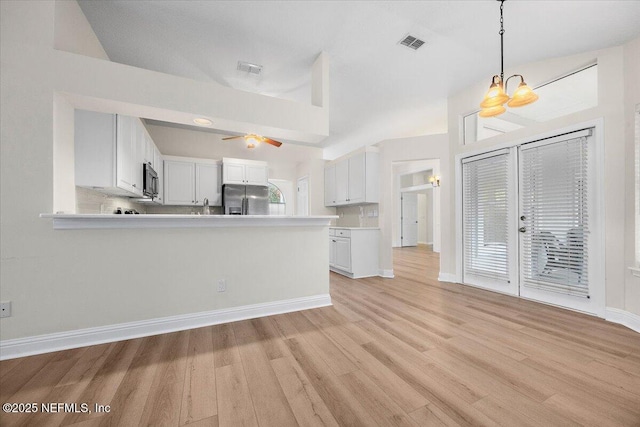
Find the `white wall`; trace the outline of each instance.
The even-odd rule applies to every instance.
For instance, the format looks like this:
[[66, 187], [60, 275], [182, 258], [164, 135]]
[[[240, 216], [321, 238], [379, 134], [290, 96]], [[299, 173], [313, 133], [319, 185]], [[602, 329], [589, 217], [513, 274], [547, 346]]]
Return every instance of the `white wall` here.
[[101, 59], [108, 60], [109, 58], [78, 4], [75, 0], [56, 0], [55, 9], [54, 44], [54, 48], [56, 49]]
[[[69, 148], [69, 132], [54, 132], [54, 95], [63, 89], [77, 92], [67, 100], [96, 96], [114, 100], [118, 106], [125, 99], [150, 101], [142, 107], [155, 106], [153, 100], [161, 100], [162, 109], [174, 106], [176, 111], [182, 111], [196, 87], [203, 87], [202, 102], [213, 93], [206, 85], [104, 61], [54, 50], [55, 1], [1, 1], [0, 6], [0, 215], [0, 291], [3, 301], [12, 300], [12, 317], [1, 318], [0, 339], [4, 340], [263, 302], [329, 293], [327, 229], [306, 227], [254, 229], [65, 230], [53, 231], [51, 221], [40, 219], [38, 214], [54, 212], [54, 182], [64, 178], [53, 172], [61, 165], [54, 149], [54, 136], [66, 139], [61, 146]], [[71, 108], [56, 108], [56, 123], [73, 123]], [[228, 279], [228, 291], [222, 294], [215, 292], [215, 281], [220, 278]], [[273, 247], [291, 247], [291, 259], [283, 260]], [[241, 261], [245, 258], [249, 247], [255, 263], [252, 269], [245, 268]], [[274, 120], [274, 128], [296, 118], [285, 117]]]
[[[604, 163], [605, 252], [606, 288], [606, 307], [632, 310], [640, 314], [640, 304], [629, 301], [629, 295], [625, 295], [624, 279], [630, 280], [626, 269], [625, 244], [633, 234], [633, 228], [625, 224], [625, 195], [629, 195], [629, 173], [625, 173], [625, 166], [629, 169], [629, 164], [625, 162], [625, 155], [630, 158], [631, 143], [628, 136], [625, 144], [625, 104], [620, 100], [625, 99], [625, 87], [632, 87], [630, 82], [625, 83], [624, 52], [622, 46], [591, 52], [524, 65], [504, 71], [508, 75], [515, 73], [523, 74], [531, 86], [545, 82], [597, 60], [598, 64], [599, 106], [541, 123], [465, 146], [462, 143], [461, 117], [475, 111], [487, 88], [484, 81], [465, 89], [449, 99], [449, 129], [451, 153], [448, 170], [455, 170], [455, 156], [462, 153], [479, 150], [487, 150], [512, 141], [524, 141], [545, 133], [602, 118], [604, 122], [604, 142], [606, 149]], [[456, 273], [455, 239], [456, 223], [449, 227], [443, 227], [443, 250], [441, 260], [442, 271], [454, 277]], [[453, 218], [455, 214], [455, 177], [451, 177], [451, 185], [442, 187], [442, 191], [447, 193], [449, 201], [443, 203], [442, 218]], [[640, 75], [635, 65], [628, 68], [628, 78], [636, 82]], [[637, 56], [637, 47], [629, 49]], [[630, 246], [627, 242], [627, 253]]]

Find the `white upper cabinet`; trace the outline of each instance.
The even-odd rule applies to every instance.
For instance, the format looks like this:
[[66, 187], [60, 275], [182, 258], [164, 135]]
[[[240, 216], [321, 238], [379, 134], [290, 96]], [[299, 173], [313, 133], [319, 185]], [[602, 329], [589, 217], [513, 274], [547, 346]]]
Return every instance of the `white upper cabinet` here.
[[223, 163], [223, 183], [232, 183], [245, 184], [245, 166], [241, 164], [229, 163]]
[[222, 203], [222, 196], [220, 186], [220, 166], [217, 164], [209, 164], [195, 163], [195, 204], [203, 204], [205, 197], [208, 201], [210, 206], [220, 206]]
[[268, 185], [268, 166], [266, 162], [250, 160], [227, 158], [223, 158], [223, 184], [259, 185]]
[[75, 185], [82, 187], [86, 187], [112, 195], [131, 197], [142, 197], [143, 158], [144, 148], [144, 135], [146, 131], [138, 118], [104, 113], [75, 110], [75, 139], [74, 143], [75, 159]]
[[164, 162], [163, 157], [158, 148], [154, 146], [154, 156], [153, 167], [157, 174], [158, 178], [158, 194], [156, 198], [157, 203], [164, 204]]
[[366, 203], [379, 203], [378, 181], [379, 159], [377, 152], [369, 151], [354, 154], [344, 159], [336, 161], [325, 168], [325, 206], [335, 206]]
[[[135, 193], [136, 181], [136, 177], [134, 167], [137, 162], [136, 155], [136, 140], [137, 138], [135, 125], [133, 117], [123, 116], [115, 116], [117, 125], [116, 150], [117, 166], [116, 170], [117, 180], [117, 186], [132, 193]], [[76, 144], [79, 142], [76, 137]]]
[[335, 172], [336, 188], [335, 192], [336, 204], [339, 205], [348, 204], [349, 200], [349, 160], [343, 161], [335, 164]]
[[325, 176], [325, 206], [336, 206], [336, 169], [334, 164], [325, 168], [324, 172]]
[[268, 185], [268, 167], [266, 163], [261, 165], [249, 164], [245, 165], [245, 173], [246, 183], [250, 185]]
[[164, 186], [165, 194], [164, 205], [179, 205], [202, 206], [205, 198], [209, 200], [209, 206], [220, 206], [222, 202], [220, 164], [214, 160], [182, 158], [171, 156], [166, 156], [164, 162]]
[[366, 173], [366, 159], [365, 157], [366, 153], [361, 153], [348, 159], [349, 166], [348, 179], [348, 203], [362, 203], [366, 201], [366, 184], [367, 180]]
[[195, 205], [195, 164], [192, 162], [169, 160], [165, 160], [164, 165], [164, 186], [165, 196], [164, 205]]

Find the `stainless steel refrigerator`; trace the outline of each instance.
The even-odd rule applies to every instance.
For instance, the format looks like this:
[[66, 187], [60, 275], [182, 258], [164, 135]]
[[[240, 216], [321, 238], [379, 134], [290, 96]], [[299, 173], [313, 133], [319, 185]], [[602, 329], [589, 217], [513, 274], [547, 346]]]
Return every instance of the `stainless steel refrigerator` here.
[[269, 215], [269, 191], [267, 186], [228, 184], [222, 186], [222, 201], [224, 214], [233, 215]]

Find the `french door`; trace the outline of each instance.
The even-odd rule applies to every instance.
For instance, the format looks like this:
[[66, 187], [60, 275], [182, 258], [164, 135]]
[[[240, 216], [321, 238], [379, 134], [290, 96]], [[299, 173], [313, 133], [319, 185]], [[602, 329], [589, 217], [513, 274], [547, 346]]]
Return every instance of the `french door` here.
[[603, 301], [602, 283], [594, 279], [595, 245], [592, 235], [595, 213], [594, 166], [595, 141], [589, 129], [542, 140], [463, 160], [463, 282], [473, 285], [596, 314]]

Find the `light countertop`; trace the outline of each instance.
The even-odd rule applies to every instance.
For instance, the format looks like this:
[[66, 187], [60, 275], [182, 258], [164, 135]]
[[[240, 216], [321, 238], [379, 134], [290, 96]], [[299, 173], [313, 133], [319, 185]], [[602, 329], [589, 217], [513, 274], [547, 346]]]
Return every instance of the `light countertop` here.
[[42, 219], [52, 219], [54, 229], [99, 229], [122, 228], [165, 228], [224, 227], [262, 227], [285, 226], [329, 226], [331, 221], [338, 216], [287, 216], [253, 215], [182, 215], [158, 214], [39, 214]]

